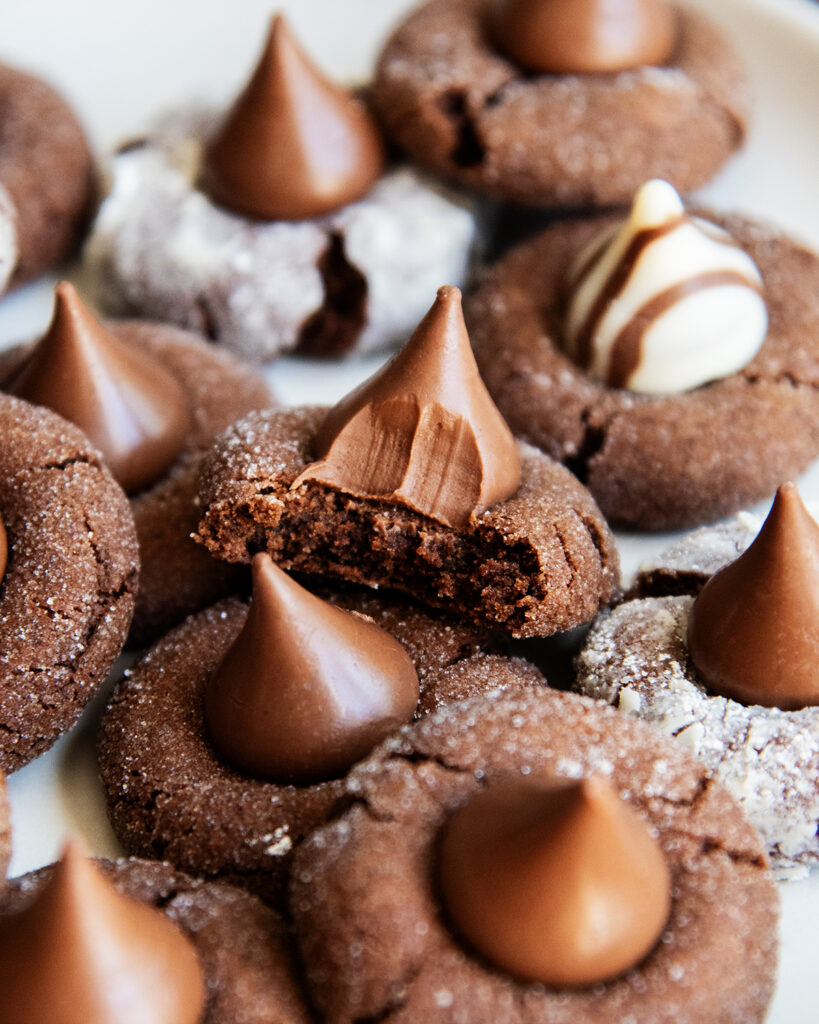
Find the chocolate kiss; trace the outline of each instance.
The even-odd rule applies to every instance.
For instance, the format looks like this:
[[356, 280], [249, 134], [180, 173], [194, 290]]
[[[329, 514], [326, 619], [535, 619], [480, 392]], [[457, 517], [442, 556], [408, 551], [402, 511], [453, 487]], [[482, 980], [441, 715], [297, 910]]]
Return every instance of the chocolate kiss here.
[[386, 156], [377, 128], [364, 104], [325, 78], [295, 41], [282, 15], [274, 17], [265, 49], [257, 68], [205, 152], [200, 185], [217, 203], [243, 214], [268, 220], [298, 220], [321, 216], [364, 196], [381, 174]]
[[793, 710], [819, 703], [819, 527], [805, 508], [794, 484], [780, 486], [769, 514], [756, 539], [742, 555], [711, 578], [694, 601], [688, 623], [688, 648], [695, 665], [708, 689], [741, 702]]
[[3, 523], [0, 519], [0, 582], [3, 579], [7, 565], [8, 551], [7, 533]]
[[72, 285], [64, 281], [56, 286], [54, 315], [49, 329], [5, 387], [6, 391], [53, 410], [80, 427], [101, 451], [108, 466], [125, 491], [136, 493], [157, 480], [175, 462], [186, 441], [190, 423], [187, 401], [178, 382], [148, 353], [135, 351], [121, 342], [90, 313]]
[[473, 794], [445, 825], [441, 850], [440, 879], [444, 902], [456, 927], [477, 951], [499, 968], [521, 978], [560, 988], [593, 985], [621, 974], [646, 956], [658, 940], [670, 913], [670, 874], [663, 852], [638, 814], [619, 798], [609, 782], [598, 777], [579, 781], [543, 776], [503, 780]]
[[231, 765], [250, 776], [281, 782], [311, 783], [338, 777], [383, 739], [412, 718], [419, 696], [418, 676], [403, 646], [372, 622], [328, 604], [302, 588], [262, 553], [253, 558], [253, 598], [245, 625], [205, 691], [205, 720], [214, 746]]
[[532, 71], [552, 73], [585, 73], [614, 72], [646, 65], [661, 65], [670, 57], [676, 41], [677, 29], [675, 12], [665, 0], [488, 0], [487, 13], [489, 32], [499, 49], [513, 61]]
[[406, 506], [450, 526], [464, 526], [471, 516], [514, 494], [520, 482], [520, 461], [516, 442], [482, 382], [473, 357], [461, 307], [461, 292], [450, 286], [440, 288], [435, 302], [405, 347], [390, 362], [337, 404], [328, 414], [317, 434], [315, 446], [319, 460], [306, 468], [293, 486], [312, 479], [358, 496], [375, 497]]
[[194, 1024], [201, 1020], [206, 994], [202, 971], [192, 943], [165, 915], [153, 907], [120, 894], [75, 845], [69, 844], [34, 901], [22, 911], [0, 918], [0, 1020], [21, 1024]]

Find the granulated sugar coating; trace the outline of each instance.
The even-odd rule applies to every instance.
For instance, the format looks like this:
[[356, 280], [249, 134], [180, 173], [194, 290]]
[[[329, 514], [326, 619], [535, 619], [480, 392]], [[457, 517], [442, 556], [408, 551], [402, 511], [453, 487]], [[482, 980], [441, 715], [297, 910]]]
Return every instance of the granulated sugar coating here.
[[[197, 880], [175, 871], [168, 863], [124, 859], [97, 863], [121, 893], [159, 908], [192, 940], [204, 972], [209, 997], [201, 1024], [307, 1024], [312, 1019], [304, 1003], [294, 971], [286, 926], [280, 916], [248, 893], [226, 886]], [[31, 900], [50, 875], [51, 867], [12, 880], [0, 897], [0, 916], [20, 909]]]
[[421, 165], [497, 198], [545, 206], [603, 206], [629, 202], [635, 189], [651, 177], [667, 178], [683, 193], [703, 184], [743, 141], [749, 100], [746, 76], [729, 40], [702, 16], [686, 6], [678, 10], [679, 39], [667, 65], [599, 75], [526, 74], [488, 44], [483, 19], [484, 0], [432, 0], [410, 15], [387, 42], [378, 64], [373, 91], [374, 106], [391, 136]]
[[306, 408], [251, 415], [232, 427], [221, 437], [203, 464], [200, 493], [203, 515], [198, 534], [217, 558], [247, 562], [257, 550], [266, 550], [282, 568], [404, 590], [421, 602], [478, 623], [502, 628], [516, 636], [546, 636], [588, 621], [613, 595], [619, 579], [619, 562], [612, 534], [590, 495], [568, 471], [528, 445], [521, 445], [522, 480], [515, 494], [473, 518], [458, 531], [409, 509], [375, 499], [355, 498], [310, 480], [291, 490], [291, 484], [312, 459], [313, 437], [327, 410]]
[[[248, 606], [232, 599], [191, 618], [160, 641], [120, 684], [103, 719], [99, 744], [99, 762], [113, 828], [129, 853], [166, 858], [191, 873], [221, 878], [252, 889], [274, 903], [281, 903], [293, 852], [305, 834], [322, 822], [344, 791], [343, 778], [306, 785], [277, 784], [253, 779], [229, 767], [218, 757], [206, 734], [203, 712], [203, 690], [245, 622]], [[465, 695], [542, 686], [545, 681], [537, 669], [527, 662], [486, 653], [495, 649], [492, 637], [484, 631], [432, 618], [399, 598], [352, 591], [334, 594], [334, 603], [368, 615], [405, 645], [422, 683], [418, 715]]]
[[673, 736], [701, 759], [709, 775], [725, 786], [760, 833], [768, 849], [773, 868], [780, 877], [804, 877], [819, 860], [819, 707], [808, 707], [794, 712], [743, 703], [709, 693], [693, 668], [686, 641], [688, 617], [693, 598], [687, 596], [640, 599], [624, 603], [594, 626], [578, 659], [577, 689], [639, 715]]
[[[398, 733], [353, 770], [346, 783], [347, 811], [307, 839], [297, 851], [291, 881], [291, 910], [313, 999], [329, 1024], [367, 1020], [404, 1024], [490, 1024], [594, 1024], [600, 1020], [647, 1024], [745, 1024], [762, 1021], [772, 992], [777, 952], [777, 899], [759, 839], [723, 788], [707, 778], [704, 768], [680, 746], [653, 729], [597, 702], [553, 690], [526, 695], [491, 695], [454, 704]], [[478, 788], [500, 777], [544, 771], [574, 778], [601, 774], [647, 820], [666, 853], [672, 874], [672, 911], [665, 932], [646, 960], [619, 979], [584, 989], [563, 992], [515, 981], [474, 956], [447, 927], [436, 892], [436, 849], [440, 828], [450, 812]]]
[[0, 514], [9, 537], [9, 561], [0, 594], [0, 770], [14, 771], [47, 749], [76, 719], [105, 677], [123, 646], [133, 612], [138, 566], [137, 542], [129, 502], [83, 434], [56, 414], [14, 398], [0, 395]]
[[86, 261], [99, 290], [101, 303], [115, 315], [144, 315], [195, 330], [256, 361], [267, 361], [286, 351], [331, 356], [374, 351], [403, 341], [429, 306], [429, 297], [441, 283], [464, 284], [477, 227], [467, 203], [417, 172], [406, 168], [388, 171], [364, 198], [324, 217], [294, 222], [253, 220], [217, 207], [196, 186], [203, 141], [214, 130], [215, 112], [182, 112], [164, 121], [153, 134], [126, 147], [114, 158], [112, 190], [102, 207], [86, 250]]

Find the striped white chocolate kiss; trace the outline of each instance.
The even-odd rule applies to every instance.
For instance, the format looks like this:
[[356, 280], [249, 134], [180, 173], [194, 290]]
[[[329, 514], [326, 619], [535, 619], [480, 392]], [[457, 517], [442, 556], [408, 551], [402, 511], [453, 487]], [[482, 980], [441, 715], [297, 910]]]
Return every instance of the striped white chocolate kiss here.
[[580, 254], [571, 268], [564, 338], [569, 355], [592, 376], [612, 386], [650, 394], [679, 393], [738, 371], [754, 357], [766, 336], [768, 320], [760, 275], [752, 259], [721, 229], [707, 221], [687, 215], [677, 192], [665, 181], [653, 180], [640, 187], [627, 220], [594, 240]]

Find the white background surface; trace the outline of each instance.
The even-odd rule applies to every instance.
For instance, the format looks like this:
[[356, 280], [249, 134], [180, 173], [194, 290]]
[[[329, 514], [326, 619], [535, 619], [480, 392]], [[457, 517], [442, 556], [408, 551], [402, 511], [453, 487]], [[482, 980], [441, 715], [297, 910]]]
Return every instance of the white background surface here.
[[[272, 7], [262, 0], [71, 0], [4, 0], [0, 15], [2, 58], [43, 74], [62, 89], [79, 111], [101, 154], [123, 137], [134, 134], [164, 108], [192, 96], [228, 100], [255, 61]], [[702, 194], [712, 204], [769, 217], [819, 250], [819, 7], [804, 0], [699, 0], [709, 13], [724, 23], [749, 62], [756, 94], [754, 125], [746, 148]], [[108, 855], [120, 852], [105, 819], [93, 753], [95, 708], [49, 753], [10, 779], [15, 847], [14, 874], [53, 860], [67, 831], [81, 832], [95, 852]], [[391, 25], [413, 5], [412, 0], [287, 0], [279, 4], [314, 57], [332, 74], [349, 79], [366, 79], [379, 44]], [[780, 885], [783, 904], [782, 951], [778, 990], [768, 1024], [814, 1024], [819, 1018], [819, 870], [808, 881]], [[372, 362], [329, 368], [285, 359], [269, 375], [281, 398], [289, 402], [333, 400], [370, 371]], [[0, 304], [0, 342], [20, 340], [43, 330], [50, 316], [52, 279], [31, 286]], [[625, 567], [630, 570], [668, 539], [633, 535], [619, 538]], [[799, 481], [804, 498], [819, 502], [819, 467]]]

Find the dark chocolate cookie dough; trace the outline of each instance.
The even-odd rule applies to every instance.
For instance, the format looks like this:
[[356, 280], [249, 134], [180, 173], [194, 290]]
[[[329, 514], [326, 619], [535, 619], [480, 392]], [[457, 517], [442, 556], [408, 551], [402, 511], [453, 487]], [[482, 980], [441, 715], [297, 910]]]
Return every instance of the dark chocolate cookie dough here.
[[79, 240], [79, 236], [90, 218], [96, 193], [95, 173], [88, 142], [76, 116], [58, 93], [43, 81], [20, 70], [0, 64], [0, 239], [0, 293], [23, 283], [64, 261]]
[[[174, 870], [169, 864], [128, 859], [97, 862], [121, 893], [161, 909], [192, 941], [204, 971], [209, 996], [201, 1024], [307, 1024], [310, 1019], [294, 970], [286, 927], [280, 916], [248, 893], [231, 887], [199, 881]], [[0, 896], [0, 915], [23, 909], [49, 877], [50, 867], [11, 880]]]
[[688, 7], [679, 7], [679, 39], [667, 65], [605, 74], [525, 74], [488, 43], [483, 21], [484, 0], [433, 0], [409, 16], [389, 40], [379, 60], [373, 91], [374, 104], [388, 132], [419, 164], [498, 198], [542, 206], [601, 206], [627, 202], [636, 188], [651, 177], [672, 179], [683, 192], [705, 183], [743, 141], [748, 104], [746, 76], [730, 44], [708, 19]]
[[[99, 745], [99, 760], [112, 825], [129, 852], [165, 858], [198, 875], [217, 876], [252, 889], [272, 901], [280, 901], [294, 849], [305, 834], [322, 821], [345, 787], [341, 779], [307, 785], [287, 785], [255, 780], [223, 764], [207, 738], [203, 718], [203, 689], [244, 624], [248, 606], [231, 599], [189, 619], [157, 644], [120, 684], [103, 719]], [[351, 592], [336, 592], [333, 602], [368, 615], [405, 645], [422, 684], [418, 715], [465, 696], [489, 690], [538, 685], [543, 681], [539, 672], [526, 662], [485, 653], [494, 649], [492, 637], [473, 628], [433, 618], [400, 599]]]
[[589, 494], [559, 465], [526, 445], [521, 448], [523, 475], [517, 493], [474, 518], [461, 530], [452, 529], [407, 508], [377, 500], [353, 497], [310, 480], [291, 490], [291, 484], [311, 460], [314, 435], [327, 410], [304, 408], [249, 416], [225, 433], [205, 460], [200, 491], [203, 518], [198, 533], [211, 552], [230, 561], [248, 561], [256, 551], [265, 550], [285, 569], [333, 576], [371, 586], [388, 586], [405, 591], [424, 603], [481, 624], [498, 626], [518, 636], [542, 636], [565, 630], [588, 620], [612, 596], [618, 581], [619, 565], [612, 535]]
[[0, 394], [0, 515], [8, 535], [9, 561], [0, 588], [0, 769], [11, 773], [47, 749], [73, 723], [105, 677], [123, 645], [133, 613], [138, 565], [137, 540], [127, 499], [83, 434], [56, 414], [14, 398]]
[[[543, 691], [524, 695], [495, 695], [457, 703], [395, 735], [352, 771], [347, 781], [348, 810], [302, 843], [293, 866], [290, 906], [312, 997], [328, 1024], [366, 1020], [406, 1024], [421, 1022], [595, 1024], [602, 1021], [629, 1021], [633, 1024], [742, 1024], [762, 1020], [772, 992], [776, 963], [777, 898], [757, 836], [722, 788], [708, 780], [700, 764], [659, 733], [610, 709], [572, 695]], [[616, 980], [588, 988], [559, 991], [513, 980], [473, 954], [451, 932], [441, 910], [435, 881], [438, 835], [449, 814], [480, 787], [499, 778], [544, 771], [565, 776], [604, 775], [658, 835], [672, 872], [672, 913], [659, 943], [641, 964]]]
[[819, 451], [819, 258], [768, 227], [737, 216], [710, 216], [753, 258], [763, 278], [769, 317], [768, 334], [759, 353], [742, 371], [677, 396], [648, 396], [603, 385], [584, 372], [561, 350], [563, 277], [575, 254], [612, 221], [604, 217], [560, 224], [514, 250], [488, 276], [465, 310], [476, 358], [489, 391], [514, 432], [570, 467], [588, 487], [613, 525], [667, 530], [710, 521], [769, 495], [780, 482], [801, 472]]

